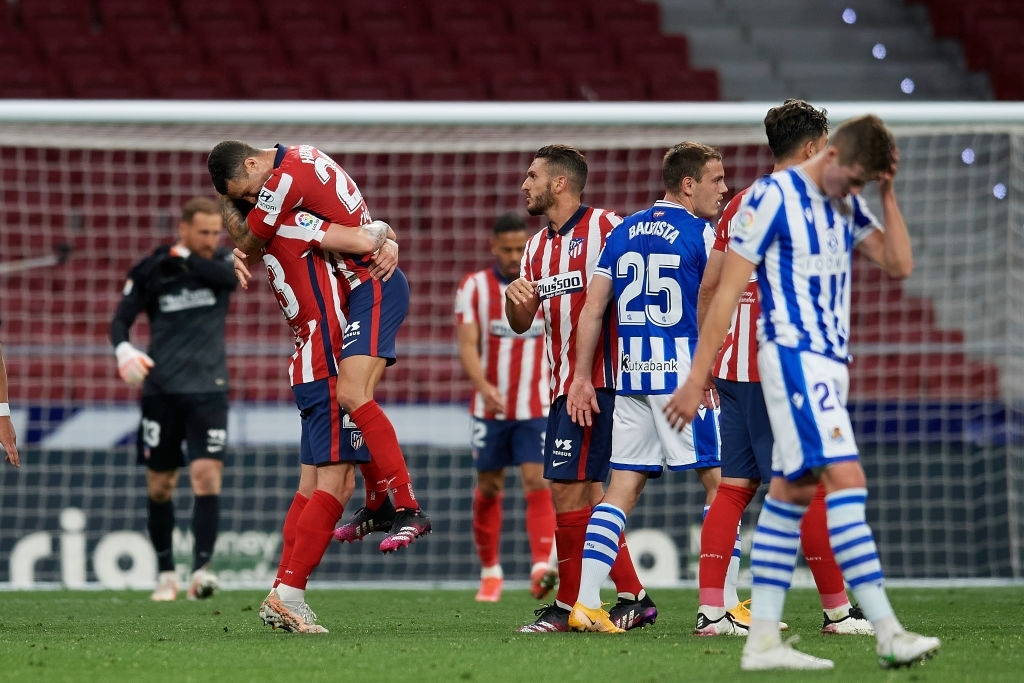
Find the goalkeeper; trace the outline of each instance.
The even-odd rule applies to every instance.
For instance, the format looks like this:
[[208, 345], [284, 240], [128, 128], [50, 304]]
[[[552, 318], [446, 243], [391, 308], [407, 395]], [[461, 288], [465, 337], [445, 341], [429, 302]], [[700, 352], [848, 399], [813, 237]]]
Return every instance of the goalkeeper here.
[[[223, 454], [226, 445], [229, 383], [225, 349], [225, 324], [230, 295], [236, 286], [231, 251], [219, 245], [223, 224], [218, 204], [210, 198], [193, 198], [184, 205], [179, 224], [179, 239], [173, 246], [161, 245], [130, 269], [110, 330], [121, 378], [131, 386], [142, 387], [141, 420], [138, 432], [138, 462], [146, 466], [149, 534], [157, 556], [158, 568], [157, 586], [151, 597], [155, 601], [175, 601], [179, 590], [172, 545], [175, 516], [173, 500], [179, 469], [187, 465], [194, 496], [192, 527], [194, 538], [193, 569], [187, 598], [207, 598], [217, 589], [217, 580], [209, 567], [218, 531], [219, 496], [222, 484]], [[145, 311], [151, 332], [148, 353], [140, 350], [130, 343], [130, 330], [139, 313]], [[181, 442], [187, 442], [187, 461]]]

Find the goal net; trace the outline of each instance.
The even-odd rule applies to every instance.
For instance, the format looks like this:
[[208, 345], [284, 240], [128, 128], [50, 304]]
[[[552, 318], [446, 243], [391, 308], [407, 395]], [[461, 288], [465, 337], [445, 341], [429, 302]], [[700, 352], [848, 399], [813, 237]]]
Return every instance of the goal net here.
[[[399, 337], [399, 363], [386, 371], [377, 396], [397, 426], [420, 499], [434, 520], [434, 534], [395, 555], [381, 556], [372, 540], [351, 546], [332, 545], [314, 578], [330, 581], [473, 581], [479, 576], [470, 523], [474, 474], [469, 454], [468, 384], [457, 362], [453, 313], [454, 291], [463, 274], [488, 266], [491, 222], [503, 211], [526, 212], [519, 188], [537, 147], [558, 141], [582, 148], [591, 167], [584, 202], [629, 214], [661, 197], [660, 158], [670, 145], [688, 138], [721, 147], [731, 190], [738, 190], [772, 168], [761, 123], [768, 104], [660, 105], [430, 104], [88, 103], [0, 102], [0, 328], [23, 467], [0, 469], [0, 583], [129, 586], [151, 585], [156, 567], [146, 535], [144, 473], [133, 461], [139, 394], [119, 381], [107, 332], [129, 266], [159, 244], [173, 241], [180, 208], [192, 196], [214, 194], [204, 166], [207, 151], [220, 139], [241, 139], [260, 147], [308, 142], [328, 152], [357, 180], [374, 216], [395, 225], [412, 294], [411, 311]], [[855, 114], [878, 112], [897, 133], [902, 155], [896, 190], [914, 242], [916, 267], [911, 278], [897, 283], [860, 259], [855, 265], [851, 408], [871, 491], [868, 511], [888, 577], [908, 579], [1021, 578], [1024, 573], [1024, 412], [1024, 139], [1023, 112], [1008, 106], [826, 104], [833, 125]], [[215, 568], [226, 586], [269, 586], [279, 554], [280, 526], [297, 482], [298, 418], [285, 374], [292, 341], [267, 284], [234, 295], [227, 337], [232, 386], [228, 454]], [[695, 578], [703, 491], [694, 477], [672, 473], [649, 483], [628, 526], [633, 555], [648, 584], [674, 584]], [[530, 569], [521, 489], [510, 471], [500, 558], [508, 580], [526, 580]], [[183, 477], [177, 496], [176, 556], [183, 574], [189, 566], [191, 495]], [[144, 348], [148, 330], [142, 317], [131, 332], [134, 344]], [[749, 510], [743, 528], [752, 531], [755, 512]], [[360, 505], [360, 487], [345, 516]]]

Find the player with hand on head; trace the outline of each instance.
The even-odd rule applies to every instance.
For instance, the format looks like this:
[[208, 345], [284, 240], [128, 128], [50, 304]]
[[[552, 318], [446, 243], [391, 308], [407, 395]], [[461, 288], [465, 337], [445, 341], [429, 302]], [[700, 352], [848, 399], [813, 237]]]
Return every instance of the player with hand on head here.
[[367, 254], [377, 250], [389, 227], [383, 223], [353, 228], [329, 223], [299, 208], [281, 216], [277, 232], [256, 256], [235, 249], [235, 276], [247, 290], [251, 267], [262, 261], [284, 318], [295, 336], [295, 349], [287, 369], [301, 419], [299, 486], [283, 522], [282, 551], [275, 583], [258, 611], [263, 623], [298, 633], [327, 633], [306, 601], [306, 583], [331, 542], [335, 523], [340, 519], [354, 489], [354, 467], [369, 462], [370, 452], [336, 401], [339, 354], [341, 350], [345, 322], [340, 306], [342, 285], [333, 268], [331, 253]]
[[475, 389], [471, 400], [473, 461], [478, 476], [473, 498], [473, 534], [481, 565], [481, 584], [475, 600], [496, 603], [500, 598], [504, 575], [499, 559], [505, 467], [519, 465], [526, 508], [526, 527], [531, 557], [531, 595], [542, 600], [557, 582], [557, 567], [550, 563], [554, 539], [555, 515], [549, 483], [543, 476], [544, 432], [549, 405], [550, 375], [543, 342], [544, 320], [539, 314], [524, 335], [516, 335], [504, 318], [504, 292], [509, 283], [516, 279], [529, 236], [524, 219], [514, 213], [505, 213], [495, 220], [490, 247], [496, 262], [489, 268], [465, 275], [458, 289], [455, 308], [459, 355], [464, 370]]
[[[396, 362], [395, 337], [410, 305], [408, 282], [397, 264], [398, 244], [391, 238], [369, 256], [339, 253], [330, 256], [341, 285], [341, 309], [347, 321], [338, 364], [337, 401], [361, 432], [372, 455], [372, 461], [360, 467], [366, 486], [366, 503], [334, 533], [338, 541], [355, 541], [374, 531], [388, 531], [380, 546], [382, 553], [401, 549], [431, 530], [430, 518], [420, 509], [393, 425], [374, 398], [374, 391], [386, 367]], [[228, 140], [215, 145], [208, 159], [208, 168], [216, 190], [221, 193], [226, 226], [237, 247], [250, 256], [257, 254], [279, 228], [282, 217], [298, 207], [337, 226], [371, 226], [370, 212], [354, 180], [329, 156], [309, 145], [257, 149], [243, 142]], [[238, 207], [251, 208], [244, 217]]]
[[593, 508], [586, 531], [579, 594], [568, 619], [572, 630], [622, 633], [602, 608], [600, 589], [618, 555], [620, 537], [648, 479], [660, 477], [666, 468], [672, 471], [695, 470], [706, 492], [706, 507], [714, 499], [720, 476], [717, 416], [713, 406], [705, 407], [681, 435], [669, 425], [660, 409], [687, 371], [691, 352], [696, 343], [698, 292], [714, 233], [711, 223], [727, 190], [721, 152], [697, 142], [683, 142], [666, 151], [663, 161], [664, 197], [651, 207], [625, 218], [608, 237], [596, 266], [575, 334], [576, 364], [565, 407], [574, 423], [590, 427], [602, 411], [589, 371], [608, 308], [616, 312], [620, 363], [614, 407], [610, 481], [601, 503]]
[[[740, 664], [742, 670], [833, 669], [833, 661], [808, 655], [781, 641], [778, 626], [797, 559], [801, 523], [820, 480], [824, 485], [829, 540], [846, 582], [875, 630], [877, 659], [883, 668], [904, 666], [927, 659], [938, 651], [941, 641], [904, 630], [889, 601], [874, 538], [866, 519], [866, 481], [847, 408], [852, 254], [856, 248], [892, 277], [907, 278], [913, 267], [912, 245], [893, 189], [899, 158], [895, 139], [877, 116], [867, 115], [844, 122], [835, 131], [823, 150], [808, 161], [765, 177], [755, 183], [741, 204], [717, 289], [707, 308], [689, 375], [664, 409], [670, 423], [680, 428], [693, 420], [740, 296], [757, 268], [760, 302], [758, 367], [774, 439], [771, 483], [755, 529], [751, 554], [752, 584], [751, 622]], [[876, 180], [885, 222], [883, 228], [860, 196], [863, 187]]]
[[[142, 415], [138, 435], [138, 462], [146, 466], [149, 534], [156, 552], [159, 572], [157, 588], [151, 596], [154, 601], [175, 601], [179, 589], [174, 562], [172, 540], [175, 521], [173, 498], [180, 468], [187, 465], [194, 498], [192, 529], [194, 537], [193, 569], [188, 590], [188, 599], [209, 598], [219, 585], [209, 566], [217, 537], [224, 450], [226, 446], [229, 384], [225, 346], [225, 327], [230, 295], [236, 286], [230, 251], [218, 246], [223, 229], [219, 205], [210, 198], [194, 198], [184, 205], [178, 228], [180, 237], [174, 245], [162, 245], [131, 268], [109, 331], [122, 379], [131, 386], [142, 386]], [[150, 335], [148, 354], [132, 346], [129, 331], [138, 315], [144, 311], [149, 319]], [[187, 443], [187, 460], [181, 445]]]
[[[722, 482], [701, 529], [699, 580], [699, 608], [694, 634], [699, 636], [746, 635], [750, 624], [749, 600], [741, 603], [735, 591], [740, 561], [739, 527], [743, 512], [762, 483], [770, 481], [773, 440], [757, 368], [756, 326], [760, 312], [756, 272], [751, 278], [734, 313], [727, 337], [714, 366], [714, 384], [721, 408]], [[875, 632], [858, 607], [851, 606], [842, 576], [830, 547], [825, 512], [824, 487], [821, 481], [801, 525], [801, 547], [820, 594], [824, 618], [822, 632], [828, 634], [871, 634]], [[764, 120], [766, 134], [775, 162], [774, 173], [814, 157], [827, 143], [828, 122], [826, 113], [801, 100], [791, 99], [769, 110]], [[697, 321], [702, 321], [708, 304], [717, 289], [735, 214], [747, 190], [737, 193], [723, 211], [701, 285]], [[732, 530], [736, 530], [735, 542], [731, 542]]]
[[[581, 368], [581, 372], [591, 371], [601, 410], [590, 427], [573, 423], [565, 409], [569, 384], [576, 367], [575, 338], [579, 315], [585, 301], [587, 285], [609, 233], [622, 221], [614, 212], [584, 205], [581, 198], [589, 170], [583, 154], [568, 145], [546, 145], [537, 151], [521, 187], [530, 215], [547, 217], [549, 225], [530, 238], [521, 265], [521, 275], [505, 289], [505, 313], [511, 328], [521, 334], [531, 329], [539, 308], [543, 311], [546, 331], [546, 351], [551, 370], [551, 403], [545, 435], [545, 477], [550, 480], [556, 515], [555, 544], [558, 558], [559, 584], [554, 603], [536, 611], [536, 621], [519, 628], [520, 632], [568, 632], [569, 611], [577, 600], [586, 532], [593, 505], [600, 502], [609, 470], [614, 399], [615, 362], [610, 349], [615, 333], [612, 311], [607, 311], [592, 366]], [[619, 554], [609, 573], [618, 593], [618, 601], [610, 611], [612, 623], [625, 630], [653, 624], [658, 612], [638, 577], [623, 536], [619, 536]]]
[[20, 467], [20, 457], [16, 442], [16, 434], [11, 417], [8, 390], [8, 378], [2, 352], [2, 346], [0, 346], [0, 445], [3, 449], [5, 454], [5, 460], [16, 467]]

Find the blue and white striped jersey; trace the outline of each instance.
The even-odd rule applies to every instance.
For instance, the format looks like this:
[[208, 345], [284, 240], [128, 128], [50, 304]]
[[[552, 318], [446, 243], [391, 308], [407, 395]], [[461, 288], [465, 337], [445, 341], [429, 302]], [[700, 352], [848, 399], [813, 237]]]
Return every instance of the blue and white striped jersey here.
[[699, 288], [714, 237], [714, 230], [709, 221], [697, 217], [678, 204], [661, 199], [650, 208], [629, 216], [609, 235], [593, 274], [613, 280], [614, 303], [618, 324], [618, 349], [620, 358], [617, 388], [619, 394], [670, 394], [686, 378], [697, 339], [697, 300]]
[[872, 232], [883, 228], [861, 198], [852, 194], [842, 200], [831, 200], [820, 192], [812, 180], [796, 167], [760, 178], [747, 194], [735, 220], [736, 227], [728, 248], [757, 265], [762, 312], [758, 324], [758, 342], [771, 341], [781, 346], [813, 352], [848, 363], [852, 260], [854, 247]]

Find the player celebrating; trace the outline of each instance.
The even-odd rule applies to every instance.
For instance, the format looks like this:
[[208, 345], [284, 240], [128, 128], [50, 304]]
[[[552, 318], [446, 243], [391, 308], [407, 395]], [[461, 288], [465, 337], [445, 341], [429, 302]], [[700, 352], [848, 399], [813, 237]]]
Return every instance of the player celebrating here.
[[[556, 515], [555, 543], [559, 566], [559, 585], [554, 603], [537, 611], [536, 621], [521, 628], [521, 632], [569, 631], [569, 611], [577, 599], [584, 541], [592, 507], [603, 497], [602, 483], [608, 478], [615, 374], [610, 346], [614, 328], [611, 312], [605, 312], [602, 338], [592, 364], [592, 380], [602, 410], [590, 427], [572, 423], [565, 409], [566, 396], [575, 365], [575, 330], [585, 300], [587, 284], [608, 234], [622, 221], [615, 213], [582, 204], [581, 197], [589, 173], [586, 161], [580, 151], [565, 145], [548, 145], [538, 150], [522, 185], [530, 215], [545, 215], [550, 224], [530, 239], [521, 266], [521, 276], [506, 287], [505, 314], [512, 329], [521, 334], [530, 329], [539, 308], [543, 309], [546, 331], [546, 351], [551, 369], [551, 404], [545, 436], [545, 477], [550, 480]], [[618, 591], [618, 600], [609, 613], [617, 628], [630, 629], [655, 623], [657, 609], [641, 585], [623, 538], [619, 537], [620, 552], [609, 574]]]
[[504, 577], [498, 558], [502, 520], [502, 504], [506, 465], [519, 465], [526, 506], [526, 526], [531, 556], [531, 593], [536, 600], [544, 598], [557, 581], [557, 569], [549, 563], [554, 541], [554, 512], [549, 483], [543, 476], [544, 427], [549, 405], [549, 370], [543, 344], [544, 320], [539, 314], [525, 335], [516, 335], [505, 322], [503, 308], [505, 287], [516, 278], [528, 238], [525, 220], [511, 212], [495, 220], [491, 242], [495, 263], [492, 267], [464, 276], [456, 296], [456, 319], [460, 362], [475, 388], [470, 407], [473, 418], [472, 443], [477, 482], [473, 499], [473, 536], [481, 563], [481, 585], [475, 599], [485, 602], [499, 601]]
[[[800, 525], [820, 478], [824, 484], [830, 542], [845, 579], [876, 632], [878, 660], [883, 667], [903, 666], [928, 658], [940, 649], [940, 640], [905, 631], [888, 601], [874, 538], [865, 518], [866, 483], [847, 410], [849, 310], [853, 248], [858, 249], [893, 277], [906, 278], [913, 266], [910, 241], [893, 188], [899, 155], [893, 137], [878, 117], [867, 115], [840, 124], [824, 150], [805, 162], [757, 181], [741, 205], [716, 294], [710, 302], [688, 378], [664, 408], [670, 422], [680, 428], [695, 417], [708, 376], [726, 334], [735, 305], [757, 267], [760, 301], [758, 366], [774, 439], [771, 483], [755, 529], [751, 559], [753, 579], [750, 629], [740, 662], [743, 670], [798, 669], [832, 669], [834, 662], [805, 654], [781, 642], [778, 627], [798, 554]], [[865, 185], [876, 179], [885, 219], [884, 231], [859, 195]]]
[[[187, 596], [191, 599], [210, 597], [219, 585], [209, 567], [218, 532], [219, 505], [227, 431], [229, 385], [224, 338], [229, 298], [236, 285], [229, 250], [218, 246], [223, 224], [217, 202], [197, 197], [184, 204], [179, 225], [179, 241], [172, 246], [162, 245], [131, 268], [108, 334], [114, 346], [121, 378], [131, 386], [142, 386], [141, 419], [138, 435], [138, 462], [146, 466], [148, 505], [148, 529], [157, 558], [159, 573], [153, 601], [174, 601], [179, 593], [172, 546], [174, 523], [173, 495], [178, 479], [178, 470], [186, 464], [182, 441], [187, 442], [189, 475], [194, 495], [192, 526], [194, 539], [193, 570]], [[145, 311], [151, 328], [148, 355], [129, 342], [130, 329], [140, 312]]]
[[714, 232], [710, 224], [726, 191], [721, 152], [700, 143], [684, 142], [669, 149], [663, 160], [664, 197], [648, 209], [627, 217], [609, 236], [599, 258], [578, 323], [576, 338], [576, 366], [565, 407], [574, 423], [590, 426], [601, 409], [589, 372], [606, 310], [613, 301], [616, 312], [620, 363], [615, 400], [610, 483], [601, 503], [593, 509], [586, 531], [579, 596], [568, 619], [572, 630], [621, 632], [601, 606], [600, 588], [616, 558], [626, 521], [649, 478], [661, 476], [663, 470], [695, 470], [705, 489], [707, 505], [714, 499], [719, 479], [718, 434], [715, 411], [706, 408], [681, 436], [667, 422], [660, 410], [689, 368], [690, 353], [696, 343], [698, 291]]
[[[760, 312], [756, 274], [749, 282], [732, 319], [728, 335], [714, 367], [714, 383], [721, 401], [722, 481], [702, 528], [699, 576], [699, 605], [695, 636], [746, 635], [750, 621], [748, 602], [740, 603], [735, 591], [740, 555], [738, 531], [734, 545], [730, 542], [732, 529], [738, 529], [744, 509], [750, 503], [762, 481], [771, 480], [772, 433], [757, 370], [755, 329]], [[860, 610], [850, 604], [841, 573], [828, 541], [823, 486], [820, 482], [801, 527], [802, 550], [818, 588], [823, 607], [823, 634], [873, 634], [873, 629]], [[774, 173], [809, 159], [826, 145], [828, 129], [827, 113], [801, 100], [791, 99], [769, 110], [764, 120], [769, 146], [776, 160]], [[708, 303], [716, 291], [735, 215], [746, 190], [737, 193], [723, 211], [700, 289], [698, 320], [702, 320]]]
[[[274, 586], [261, 606], [260, 615], [265, 623], [297, 633], [327, 633], [304, 598], [307, 582], [330, 542], [334, 526], [352, 494], [354, 465], [368, 462], [371, 456], [362, 441], [355, 436], [355, 428], [341, 411], [335, 398], [338, 368], [337, 357], [341, 348], [345, 322], [338, 304], [342, 299], [340, 279], [335, 277], [328, 252], [371, 253], [379, 248], [390, 230], [382, 222], [356, 228], [328, 224], [304, 210], [294, 210], [281, 217], [277, 234], [266, 243], [261, 255], [272, 289], [295, 338], [295, 350], [287, 369], [301, 418], [300, 465], [299, 486], [284, 521], [282, 554]], [[244, 288], [249, 278], [249, 268], [260, 259], [235, 249], [235, 270]]]
[[[355, 540], [375, 530], [389, 530], [379, 547], [383, 553], [400, 549], [431, 530], [430, 518], [420, 510], [393, 425], [372, 396], [386, 366], [395, 363], [394, 338], [409, 306], [409, 289], [404, 274], [397, 268], [377, 280], [382, 271], [380, 259], [398, 246], [389, 241], [389, 248], [365, 257], [342, 254], [332, 257], [341, 285], [342, 309], [347, 321], [338, 369], [337, 401], [360, 430], [373, 457], [372, 470], [362, 469], [367, 489], [366, 505], [335, 535], [340, 540]], [[258, 149], [240, 141], [223, 141], [212, 150], [207, 164], [216, 189], [228, 200], [226, 225], [238, 248], [249, 255], [257, 254], [265, 242], [276, 233], [282, 217], [299, 206], [333, 223], [345, 226], [367, 225], [372, 217], [355, 182], [336, 162], [316, 148], [307, 145]], [[230, 210], [236, 200], [254, 206], [246, 217]], [[388, 493], [395, 498], [393, 508]]]

